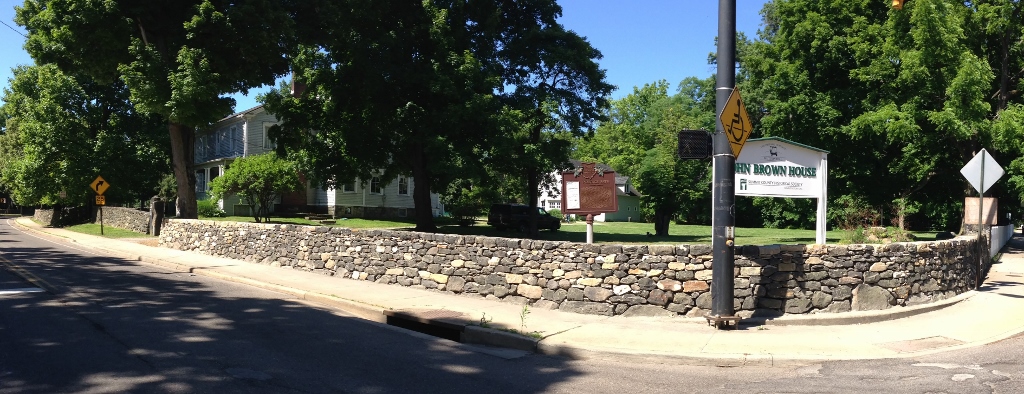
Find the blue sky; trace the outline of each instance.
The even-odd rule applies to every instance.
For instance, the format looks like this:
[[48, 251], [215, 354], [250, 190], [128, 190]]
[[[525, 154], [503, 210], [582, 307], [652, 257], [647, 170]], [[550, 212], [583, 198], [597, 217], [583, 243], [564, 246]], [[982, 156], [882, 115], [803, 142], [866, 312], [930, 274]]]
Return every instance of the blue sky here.
[[[685, 78], [691, 76], [702, 78], [712, 75], [715, 71], [707, 62], [708, 53], [715, 51], [714, 39], [717, 34], [717, 1], [699, 0], [560, 0], [564, 15], [558, 20], [567, 28], [583, 36], [605, 56], [599, 63], [607, 72], [607, 80], [618, 87], [612, 97], [620, 98], [630, 93], [634, 87], [664, 79], [673, 87]], [[14, 24], [14, 6], [23, 3], [19, 0], [0, 0], [0, 19], [11, 27], [0, 25], [0, 88], [7, 88], [12, 68], [20, 64], [29, 64], [33, 61], [22, 48], [24, 43], [23, 30]], [[760, 11], [766, 0], [737, 0], [737, 29], [753, 39], [760, 27]], [[235, 95], [238, 111], [256, 106], [255, 95], [265, 89], [251, 90], [249, 96]]]

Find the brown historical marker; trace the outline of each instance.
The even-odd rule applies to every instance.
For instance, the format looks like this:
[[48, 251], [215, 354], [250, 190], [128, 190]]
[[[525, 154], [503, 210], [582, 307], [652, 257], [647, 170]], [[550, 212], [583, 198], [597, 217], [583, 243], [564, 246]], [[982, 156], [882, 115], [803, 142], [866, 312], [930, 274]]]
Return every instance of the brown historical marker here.
[[617, 190], [615, 182], [615, 171], [606, 171], [597, 167], [595, 163], [581, 163], [580, 167], [568, 172], [563, 172], [561, 184], [562, 188], [561, 199], [562, 213], [567, 214], [585, 215], [590, 214], [595, 215], [608, 212], [614, 212], [618, 211], [617, 200]]

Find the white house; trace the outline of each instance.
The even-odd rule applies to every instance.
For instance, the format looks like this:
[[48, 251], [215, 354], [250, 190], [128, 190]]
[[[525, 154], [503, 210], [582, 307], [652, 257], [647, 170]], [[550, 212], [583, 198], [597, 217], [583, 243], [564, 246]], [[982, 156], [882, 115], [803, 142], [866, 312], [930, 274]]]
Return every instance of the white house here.
[[[412, 217], [415, 209], [412, 197], [413, 181], [411, 177], [401, 176], [386, 185], [378, 178], [359, 180], [343, 185], [340, 190], [315, 188], [306, 181], [306, 189], [281, 196], [272, 211], [283, 212], [326, 214], [337, 217]], [[197, 199], [203, 199], [208, 196], [209, 182], [219, 176], [234, 159], [274, 151], [275, 146], [268, 136], [269, 128], [279, 123], [276, 117], [270, 114], [261, 105], [256, 107], [230, 115], [216, 122], [209, 130], [197, 132], [195, 147], [194, 165]], [[230, 196], [218, 202], [227, 214], [237, 216], [250, 216], [250, 208], [236, 196]], [[431, 209], [436, 216], [444, 211], [437, 194], [431, 193]]]
[[[615, 180], [617, 191], [618, 206], [619, 210], [615, 212], [603, 213], [595, 216], [593, 220], [602, 222], [629, 221], [643, 221], [639, 210], [641, 194], [633, 187], [628, 176], [616, 175]], [[550, 174], [556, 181], [553, 187], [542, 187], [538, 200], [538, 206], [547, 210], [556, 209], [561, 210], [561, 192], [559, 188], [561, 176], [561, 171], [555, 171]], [[599, 163], [596, 165], [608, 171], [615, 171], [607, 165]], [[572, 166], [579, 166], [580, 162], [576, 160], [571, 160]]]

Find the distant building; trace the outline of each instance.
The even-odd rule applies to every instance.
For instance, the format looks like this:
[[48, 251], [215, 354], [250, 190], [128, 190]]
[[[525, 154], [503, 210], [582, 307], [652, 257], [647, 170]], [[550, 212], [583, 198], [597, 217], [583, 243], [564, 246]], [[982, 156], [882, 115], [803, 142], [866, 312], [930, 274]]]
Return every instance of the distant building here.
[[[337, 217], [413, 217], [415, 208], [412, 195], [415, 186], [411, 177], [401, 176], [386, 185], [377, 177], [365, 181], [360, 179], [341, 185], [339, 189], [323, 189], [312, 187], [300, 173], [300, 177], [306, 185], [304, 189], [283, 195], [275, 204], [273, 212], [286, 212], [327, 214]], [[210, 189], [209, 182], [224, 173], [225, 169], [237, 158], [251, 156], [273, 151], [276, 147], [268, 135], [268, 130], [279, 122], [277, 118], [269, 113], [261, 105], [250, 109], [230, 115], [218, 121], [208, 130], [197, 132], [194, 156], [194, 165], [197, 199], [206, 199]], [[228, 196], [219, 201], [220, 206], [229, 216], [251, 216], [251, 208], [236, 196]], [[431, 208], [435, 216], [444, 211], [436, 193], [431, 193]]]

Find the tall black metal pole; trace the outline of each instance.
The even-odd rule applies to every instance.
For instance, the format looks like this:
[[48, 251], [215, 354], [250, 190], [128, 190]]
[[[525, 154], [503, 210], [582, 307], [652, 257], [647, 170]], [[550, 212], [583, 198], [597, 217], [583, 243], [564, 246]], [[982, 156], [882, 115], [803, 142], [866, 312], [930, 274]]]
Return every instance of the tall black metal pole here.
[[[716, 318], [715, 322], [720, 328], [721, 317], [734, 317], [734, 260], [733, 229], [735, 224], [734, 209], [735, 192], [733, 184], [735, 177], [735, 158], [721, 121], [717, 121], [713, 142], [713, 165], [714, 169], [712, 235], [713, 261], [712, 270], [712, 305], [711, 318]], [[736, 0], [719, 0], [716, 100], [716, 114], [721, 114], [735, 85]]]

